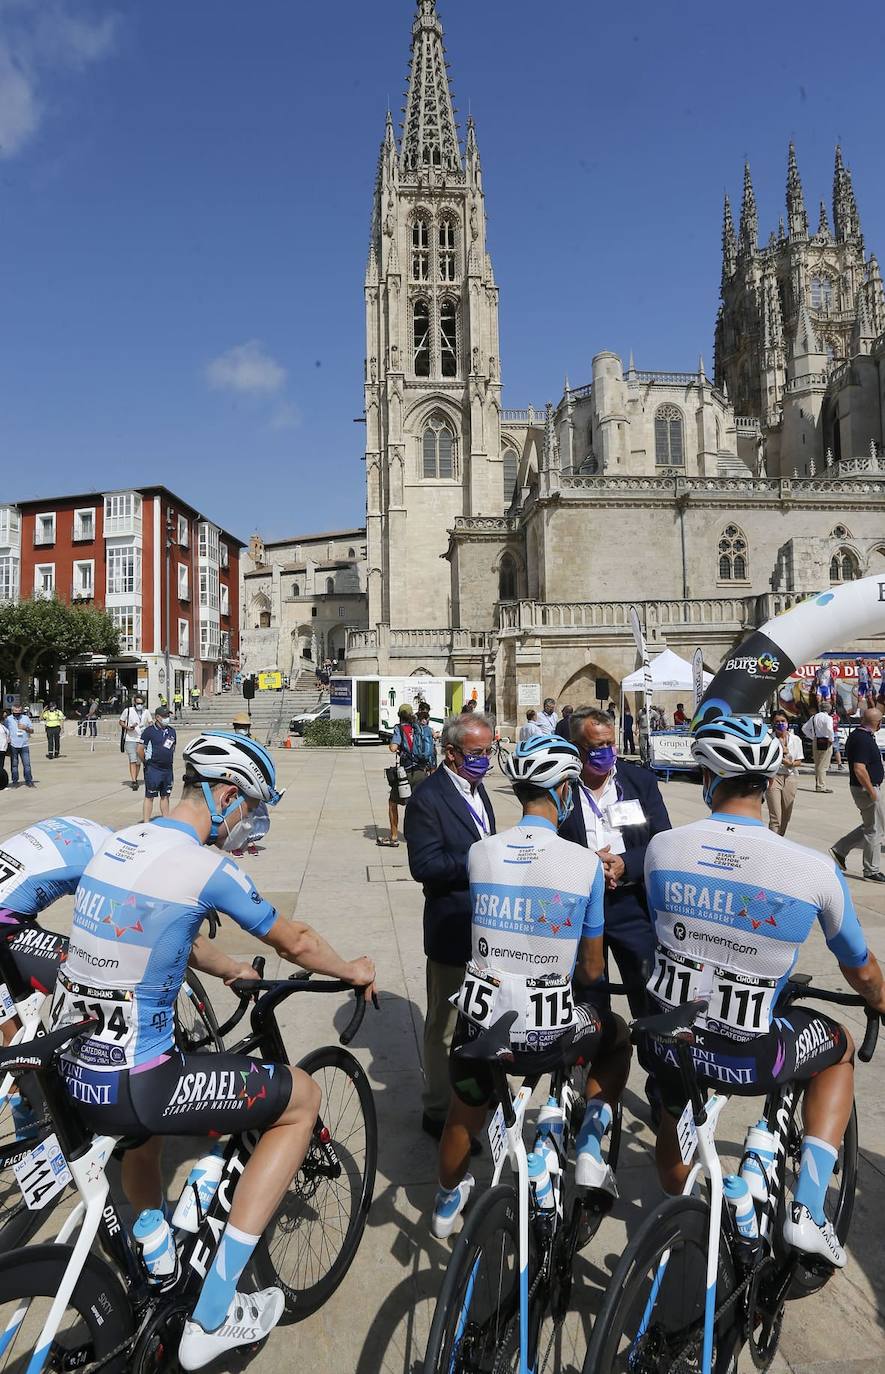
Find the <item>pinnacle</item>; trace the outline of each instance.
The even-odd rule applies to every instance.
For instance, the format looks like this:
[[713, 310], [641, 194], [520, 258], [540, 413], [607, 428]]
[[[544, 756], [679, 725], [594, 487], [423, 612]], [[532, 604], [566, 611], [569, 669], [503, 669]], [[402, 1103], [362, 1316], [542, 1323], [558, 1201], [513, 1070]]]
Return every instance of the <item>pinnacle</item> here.
[[444, 50], [442, 26], [435, 12], [435, 0], [419, 0], [418, 10], [412, 29], [412, 51], [402, 144], [402, 170], [416, 172], [424, 168], [437, 168], [443, 171], [461, 171], [461, 155]]

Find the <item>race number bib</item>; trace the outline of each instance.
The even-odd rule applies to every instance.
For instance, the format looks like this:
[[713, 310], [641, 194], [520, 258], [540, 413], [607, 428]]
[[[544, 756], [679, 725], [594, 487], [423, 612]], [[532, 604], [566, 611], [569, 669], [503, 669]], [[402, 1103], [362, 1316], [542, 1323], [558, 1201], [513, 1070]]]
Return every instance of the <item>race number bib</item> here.
[[778, 984], [776, 980], [768, 980], [743, 976], [716, 967], [714, 971], [714, 983], [707, 1019], [734, 1030], [754, 1034], [762, 1033], [769, 1029], [772, 1010]]
[[129, 1050], [134, 1040], [137, 1025], [135, 993], [128, 989], [94, 988], [70, 982], [59, 973], [50, 1021], [50, 1030], [76, 1023], [90, 1017], [94, 1018], [97, 1023], [88, 1040], [81, 1043], [76, 1056], [84, 1060], [122, 1066], [129, 1062]]
[[647, 985], [648, 990], [660, 1001], [670, 1006], [683, 1005], [699, 996], [703, 979], [704, 963], [676, 954], [659, 946], [655, 956], [655, 970]]
[[562, 1031], [571, 1026], [574, 1018], [574, 1006], [570, 981], [565, 980], [554, 984], [529, 979], [526, 984], [526, 996], [524, 1016], [525, 1030], [529, 1032], [541, 1032]]
[[484, 1029], [491, 1025], [494, 1019], [494, 1011], [501, 985], [499, 980], [495, 978], [486, 971], [481, 971], [472, 965], [468, 965], [462, 985], [458, 993], [451, 1000], [461, 1013], [472, 1023]]
[[24, 866], [19, 860], [0, 849], [0, 906], [3, 905], [3, 897], [5, 893], [15, 887], [20, 880], [24, 870]]

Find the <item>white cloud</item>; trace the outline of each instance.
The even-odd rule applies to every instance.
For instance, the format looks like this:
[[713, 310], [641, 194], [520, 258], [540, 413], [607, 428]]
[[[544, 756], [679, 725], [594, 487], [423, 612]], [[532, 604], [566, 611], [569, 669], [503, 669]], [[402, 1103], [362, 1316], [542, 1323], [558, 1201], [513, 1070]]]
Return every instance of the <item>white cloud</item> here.
[[298, 407], [286, 399], [280, 401], [272, 414], [268, 423], [268, 429], [278, 432], [300, 428], [301, 420], [301, 414]]
[[206, 379], [210, 387], [242, 394], [259, 395], [270, 395], [280, 391], [286, 380], [286, 369], [265, 351], [260, 341], [253, 339], [243, 344], [234, 346], [209, 362], [205, 370]]
[[37, 132], [49, 106], [52, 77], [58, 72], [80, 71], [111, 54], [116, 44], [120, 21], [119, 15], [101, 0], [96, 4], [86, 0], [0, 0], [0, 159], [16, 156]]

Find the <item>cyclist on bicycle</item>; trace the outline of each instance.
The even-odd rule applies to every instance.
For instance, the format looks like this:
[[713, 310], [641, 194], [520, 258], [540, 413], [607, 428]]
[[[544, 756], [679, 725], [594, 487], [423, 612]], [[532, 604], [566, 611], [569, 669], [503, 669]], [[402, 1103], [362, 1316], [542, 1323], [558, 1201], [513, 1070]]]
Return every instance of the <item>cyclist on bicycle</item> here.
[[[94, 821], [75, 816], [53, 816], [3, 840], [0, 846], [0, 937], [6, 941], [20, 985], [11, 989], [13, 1001], [30, 991], [48, 994], [53, 990], [59, 965], [65, 956], [67, 941], [63, 936], [42, 930], [35, 918], [61, 896], [74, 893], [85, 868], [113, 832]], [[17, 1016], [11, 1014], [9, 991], [0, 984], [0, 1014], [5, 1017], [0, 1029], [4, 1042], [9, 1043], [18, 1028]]]
[[[272, 759], [258, 743], [245, 736], [219, 731], [200, 735], [184, 750], [185, 774], [181, 799], [170, 815], [118, 831], [87, 867], [77, 891], [69, 959], [58, 975], [52, 1018], [54, 1026], [96, 1015], [99, 1029], [61, 1061], [69, 1092], [90, 1129], [117, 1136], [220, 1135], [246, 1130], [263, 1132], [236, 1189], [229, 1220], [180, 1343], [179, 1360], [184, 1370], [200, 1369], [226, 1351], [264, 1339], [283, 1313], [283, 1294], [277, 1287], [243, 1297], [235, 1286], [260, 1237], [306, 1155], [320, 1102], [320, 1088], [300, 1069], [232, 1054], [182, 1054], [173, 1043], [173, 1009], [201, 922], [213, 910], [224, 913], [291, 962], [374, 991], [375, 965], [367, 956], [346, 962], [308, 925], [280, 917], [231, 858], [217, 851], [241, 848], [252, 829], [280, 799]], [[158, 1206], [158, 1197], [142, 1204]]]
[[439, 1185], [430, 1228], [438, 1238], [450, 1235], [476, 1181], [467, 1172], [471, 1140], [484, 1122], [493, 1094], [491, 1071], [482, 1061], [459, 1058], [457, 1049], [510, 1010], [519, 1013], [510, 1034], [515, 1055], [512, 1072], [523, 1075], [556, 1069], [566, 1051], [570, 1063], [582, 1058], [592, 1066], [587, 1075], [585, 1117], [577, 1139], [576, 1183], [580, 1187], [612, 1187], [611, 1174], [602, 1159], [601, 1144], [628, 1076], [631, 1051], [626, 1026], [618, 1015], [573, 1002], [572, 978], [585, 987], [603, 977], [604, 871], [596, 854], [557, 835], [573, 804], [572, 782], [580, 776], [581, 762], [577, 747], [552, 733], [522, 741], [502, 765], [524, 810], [517, 826], [477, 842], [469, 851], [468, 866], [472, 912], [472, 954], [460, 992], [452, 999], [461, 1011], [450, 1054], [452, 1096], [439, 1150]]
[[[797, 961], [798, 953], [817, 920], [847, 982], [876, 1012], [885, 1013], [885, 986], [876, 957], [869, 951], [845, 879], [828, 857], [769, 831], [761, 816], [768, 784], [781, 765], [782, 747], [764, 722], [751, 716], [723, 716], [698, 728], [691, 749], [702, 770], [704, 799], [712, 816], [653, 837], [646, 854], [645, 881], [658, 942], [655, 968], [647, 989], [662, 1009], [700, 998], [709, 1000], [708, 1010], [696, 1023], [692, 1054], [700, 1082], [727, 1093], [764, 1096], [784, 1081], [805, 1081], [803, 1147], [795, 1197], [783, 1224], [787, 1244], [843, 1268], [847, 1258], [824, 1212], [824, 1199], [852, 1107], [854, 1045], [846, 1028], [820, 1012], [790, 1006], [788, 1016], [778, 1016], [778, 997]], [[686, 1100], [673, 1047], [649, 1038], [640, 1049], [640, 1060], [658, 1079], [666, 1109], [658, 1132], [656, 1154], [661, 1181], [668, 1192], [680, 1192], [687, 1174], [679, 1149], [675, 1125]]]

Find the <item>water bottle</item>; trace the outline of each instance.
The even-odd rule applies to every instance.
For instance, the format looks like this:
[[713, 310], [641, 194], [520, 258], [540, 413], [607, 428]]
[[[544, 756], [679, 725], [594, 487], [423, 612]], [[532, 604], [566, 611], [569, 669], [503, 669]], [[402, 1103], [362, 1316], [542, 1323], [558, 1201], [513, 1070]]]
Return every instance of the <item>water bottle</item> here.
[[740, 1175], [727, 1175], [723, 1181], [723, 1190], [725, 1198], [734, 1213], [738, 1233], [743, 1240], [754, 1245], [758, 1242], [758, 1227], [754, 1201], [747, 1183]]
[[552, 1217], [555, 1204], [554, 1192], [546, 1157], [542, 1154], [531, 1152], [527, 1156], [529, 1182], [539, 1215], [543, 1217]]
[[137, 1218], [132, 1231], [151, 1283], [162, 1284], [176, 1280], [178, 1269], [178, 1257], [172, 1231], [162, 1211], [146, 1209]]
[[398, 799], [403, 802], [410, 800], [412, 789], [405, 769], [401, 764], [397, 766], [397, 783]]
[[775, 1157], [776, 1139], [773, 1133], [769, 1131], [763, 1119], [748, 1129], [744, 1145], [744, 1153], [740, 1168], [740, 1176], [745, 1180], [754, 1199], [762, 1203], [766, 1202], [768, 1197], [770, 1171]]
[[558, 1173], [560, 1168], [560, 1157], [557, 1150], [561, 1149], [564, 1121], [563, 1111], [555, 1097], [549, 1096], [545, 1105], [539, 1110], [537, 1121], [537, 1131], [533, 1149], [535, 1154], [544, 1155], [550, 1173]]
[[224, 1164], [222, 1150], [220, 1146], [211, 1153], [198, 1160], [191, 1169], [172, 1217], [172, 1224], [178, 1229], [193, 1233], [197, 1230], [210, 1205], [222, 1177]]

